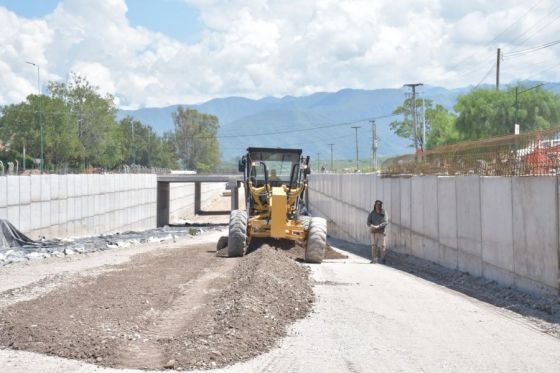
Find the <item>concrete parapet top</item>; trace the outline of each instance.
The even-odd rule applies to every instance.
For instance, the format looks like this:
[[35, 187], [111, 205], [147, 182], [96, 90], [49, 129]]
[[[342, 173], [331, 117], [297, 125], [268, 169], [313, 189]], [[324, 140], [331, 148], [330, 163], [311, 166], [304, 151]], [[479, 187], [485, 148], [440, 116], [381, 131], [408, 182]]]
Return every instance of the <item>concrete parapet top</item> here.
[[242, 181], [242, 176], [238, 175], [158, 175], [157, 180], [159, 182], [227, 182], [233, 179], [233, 180]]

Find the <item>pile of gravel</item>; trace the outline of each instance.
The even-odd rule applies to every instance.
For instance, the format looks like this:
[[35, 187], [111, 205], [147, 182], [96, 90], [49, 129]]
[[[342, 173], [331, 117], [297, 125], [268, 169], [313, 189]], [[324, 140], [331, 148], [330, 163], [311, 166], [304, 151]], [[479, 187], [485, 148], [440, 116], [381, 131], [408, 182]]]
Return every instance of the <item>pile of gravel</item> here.
[[307, 269], [271, 247], [266, 245], [240, 259], [231, 275], [229, 284], [213, 298], [211, 305], [213, 312], [198, 322], [194, 328], [168, 342], [166, 355], [172, 356], [176, 366], [187, 369], [220, 367], [236, 362], [247, 360], [273, 347], [276, 341], [286, 335], [288, 326], [296, 320], [305, 317], [311, 310], [314, 297]]
[[0, 309], [0, 348], [30, 351], [85, 361], [109, 367], [151, 369], [173, 368], [179, 370], [219, 367], [246, 360], [272, 348], [281, 337], [285, 336], [289, 325], [310, 313], [314, 299], [308, 269], [275, 249], [265, 246], [241, 258], [219, 258], [214, 255], [212, 243], [170, 249], [139, 255], [111, 271], [78, 279], [37, 298], [19, 302]]

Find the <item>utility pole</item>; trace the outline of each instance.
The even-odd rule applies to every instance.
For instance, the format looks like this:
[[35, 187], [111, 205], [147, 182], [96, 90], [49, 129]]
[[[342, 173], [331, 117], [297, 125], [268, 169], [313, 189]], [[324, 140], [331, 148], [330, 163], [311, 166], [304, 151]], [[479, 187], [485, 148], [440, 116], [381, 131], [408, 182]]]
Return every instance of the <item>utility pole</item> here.
[[319, 172], [320, 168], [320, 153], [317, 153], [317, 172]]
[[425, 100], [423, 97], [422, 102], [422, 110], [423, 116], [422, 131], [423, 135], [422, 140], [422, 150], [425, 150], [426, 148], [426, 115], [425, 110], [426, 112], [425, 104]]
[[412, 100], [413, 114], [412, 112], [413, 118], [413, 132], [414, 138], [415, 156], [415, 160], [417, 160], [418, 146], [417, 118], [416, 105], [416, 88], [423, 85], [423, 83], [409, 83], [411, 84], [407, 84], [403, 85], [412, 89]]
[[358, 135], [357, 133], [359, 128], [362, 128], [358, 126], [352, 126], [351, 128], [355, 129], [355, 138], [356, 156], [356, 173], [359, 169], [359, 158], [358, 141]]
[[43, 126], [41, 118], [41, 96], [42, 94], [40, 86], [40, 68], [38, 64], [28, 61], [25, 62], [28, 64], [34, 66], [37, 68], [37, 75], [38, 99], [38, 119], [40, 130], [40, 150], [41, 162], [40, 169], [42, 174], [44, 167], [44, 153], [43, 136], [44, 138], [43, 130]]
[[331, 171], [334, 171], [333, 164], [333, 149], [334, 143], [330, 143], [332, 144], [327, 144], [330, 146], [331, 154], [331, 163], [330, 167]]
[[377, 150], [378, 146], [376, 132], [376, 124], [375, 120], [371, 120], [370, 122], [372, 126], [372, 160], [371, 164], [372, 170], [376, 170], [377, 168]]
[[135, 164], [136, 157], [135, 150], [136, 150], [134, 145], [134, 120], [131, 120], [131, 127], [132, 141], [131, 145], [132, 159], [132, 164]]
[[500, 79], [500, 66], [501, 54], [501, 50], [499, 47], [497, 50], [496, 75], [496, 90], [499, 91]]

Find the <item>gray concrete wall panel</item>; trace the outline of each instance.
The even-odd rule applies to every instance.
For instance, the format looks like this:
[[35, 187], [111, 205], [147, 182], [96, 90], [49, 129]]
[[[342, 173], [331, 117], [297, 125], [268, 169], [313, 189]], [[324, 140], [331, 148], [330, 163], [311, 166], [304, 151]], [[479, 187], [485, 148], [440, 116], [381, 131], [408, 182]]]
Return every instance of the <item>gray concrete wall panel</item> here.
[[391, 239], [391, 248], [397, 248], [402, 247], [401, 236], [401, 213], [401, 209], [400, 182], [398, 178], [391, 178], [391, 213], [390, 217], [391, 229], [392, 234], [389, 238]]
[[400, 237], [401, 247], [400, 251], [409, 254], [411, 253], [411, 178], [399, 178], [400, 190], [400, 200], [401, 198], [400, 206], [401, 210], [400, 215], [401, 219], [400, 226], [401, 224], [400, 231], [401, 239]]
[[512, 180], [513, 209], [514, 265], [516, 274], [526, 279], [542, 281], [545, 285], [558, 288], [558, 185], [556, 177], [518, 177]]
[[437, 176], [422, 176], [423, 205], [422, 224], [423, 222], [422, 230], [423, 238], [422, 242], [424, 255], [424, 258], [433, 262], [440, 263], [439, 246], [438, 203], [438, 194], [437, 196], [438, 183]]
[[482, 257], [484, 264], [483, 271], [485, 277], [512, 286], [514, 277], [513, 229], [512, 206], [512, 182], [510, 177], [481, 177], [480, 182], [481, 204], [481, 215]]
[[6, 205], [7, 207], [7, 177], [5, 176], [0, 176], [0, 208], [5, 208]]
[[418, 176], [411, 177], [411, 253], [416, 256], [424, 258], [423, 245], [423, 238], [422, 234], [423, 226], [423, 186], [422, 177]]
[[456, 176], [456, 183], [457, 216], [458, 258], [458, 269], [476, 276], [482, 276], [482, 266], [481, 223], [480, 208], [481, 204], [480, 197], [480, 178], [477, 176]]
[[447, 267], [457, 269], [457, 254], [457, 218], [455, 177], [438, 177], [438, 229], [440, 254], [439, 259], [439, 263]]

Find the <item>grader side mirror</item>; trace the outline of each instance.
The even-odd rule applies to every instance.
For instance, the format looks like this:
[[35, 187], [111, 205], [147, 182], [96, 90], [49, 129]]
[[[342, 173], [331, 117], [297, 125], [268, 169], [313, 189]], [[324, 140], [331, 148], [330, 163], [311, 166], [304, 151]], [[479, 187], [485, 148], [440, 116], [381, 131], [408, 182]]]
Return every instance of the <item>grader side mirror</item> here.
[[304, 175], [308, 176], [311, 172], [310, 163], [310, 156], [307, 156], [304, 163]]
[[244, 172], [245, 170], [246, 161], [246, 157], [244, 156], [239, 160], [238, 167], [238, 171], [240, 172]]

